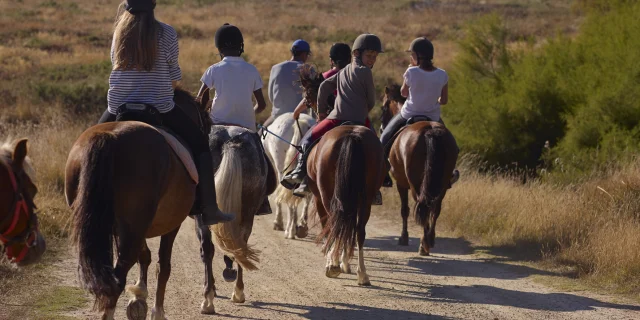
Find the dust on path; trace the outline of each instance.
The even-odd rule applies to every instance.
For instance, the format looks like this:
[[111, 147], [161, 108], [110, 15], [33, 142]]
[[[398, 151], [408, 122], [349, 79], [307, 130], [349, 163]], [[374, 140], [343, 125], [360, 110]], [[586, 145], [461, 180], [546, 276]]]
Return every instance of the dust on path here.
[[[314, 234], [303, 240], [285, 240], [282, 232], [272, 231], [272, 215], [257, 217], [250, 242], [262, 251], [259, 271], [245, 273], [246, 303], [236, 304], [229, 301], [234, 283], [224, 283], [221, 276], [223, 264], [221, 251], [217, 251], [214, 260], [214, 271], [219, 297], [215, 301], [217, 315], [201, 315], [199, 311], [202, 300], [203, 267], [199, 257], [199, 246], [191, 219], [185, 220], [175, 243], [172, 262], [172, 272], [167, 288], [165, 307], [166, 316], [171, 319], [405, 319], [640, 319], [640, 305], [632, 302], [617, 303], [610, 297], [581, 292], [568, 293], [555, 290], [534, 282], [527, 277], [547, 273], [530, 267], [505, 264], [485, 255], [476, 253], [466, 240], [454, 238], [437, 238], [433, 256], [421, 257], [417, 255], [419, 228], [410, 229], [410, 246], [404, 247], [396, 246], [400, 223], [373, 217], [367, 226], [367, 239], [365, 243], [365, 260], [372, 287], [358, 287], [355, 274], [341, 275], [337, 280], [324, 277], [325, 261], [318, 246], [311, 240]], [[151, 310], [155, 295], [155, 264], [151, 264], [148, 302]], [[123, 295], [119, 301], [116, 318], [125, 320], [125, 309], [129, 296]], [[69, 315], [81, 318], [98, 318], [97, 314], [87, 309]], [[156, 263], [159, 239], [151, 239], [149, 243]], [[138, 271], [136, 265], [129, 274], [128, 283], [136, 282]], [[69, 279], [76, 279], [72, 268], [67, 268]], [[352, 270], [356, 271], [357, 259], [352, 261]]]

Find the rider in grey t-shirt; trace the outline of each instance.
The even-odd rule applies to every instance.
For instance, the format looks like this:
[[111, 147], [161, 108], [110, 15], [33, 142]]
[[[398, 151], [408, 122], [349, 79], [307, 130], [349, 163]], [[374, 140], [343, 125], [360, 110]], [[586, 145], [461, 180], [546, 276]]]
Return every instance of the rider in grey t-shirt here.
[[262, 124], [266, 127], [272, 123], [279, 115], [289, 112], [293, 112], [302, 99], [302, 89], [299, 83], [299, 75], [298, 68], [306, 62], [311, 53], [310, 46], [306, 41], [299, 39], [294, 42], [291, 49], [292, 57], [291, 59], [278, 64], [272, 67], [270, 75], [268, 92], [269, 98], [272, 104], [272, 111], [270, 117]]

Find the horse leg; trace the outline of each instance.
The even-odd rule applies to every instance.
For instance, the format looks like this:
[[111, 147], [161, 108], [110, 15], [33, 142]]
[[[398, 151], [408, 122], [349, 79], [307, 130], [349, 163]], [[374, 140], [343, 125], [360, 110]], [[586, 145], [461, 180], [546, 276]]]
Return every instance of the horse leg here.
[[226, 267], [223, 271], [223, 277], [226, 282], [231, 282], [236, 281], [238, 275], [237, 271], [233, 269], [233, 261], [229, 256], [225, 255], [223, 257]]
[[333, 248], [327, 252], [327, 263], [325, 273], [326, 277], [331, 278], [337, 278], [341, 273], [341, 269], [339, 265], [339, 259], [333, 254], [335, 249], [336, 248]]
[[351, 274], [351, 271], [349, 261], [348, 252], [347, 248], [344, 248], [343, 251], [341, 259], [341, 263], [340, 265], [342, 273], [349, 274]]
[[370, 286], [371, 284], [368, 276], [366, 272], [366, 268], [364, 262], [364, 243], [366, 235], [365, 226], [368, 221], [370, 214], [371, 207], [370, 206], [364, 210], [361, 210], [362, 214], [359, 216], [357, 228], [358, 255], [358, 268], [357, 272], [358, 280], [358, 285], [365, 286]]
[[152, 310], [151, 320], [165, 319], [164, 304], [166, 285], [169, 279], [171, 268], [171, 259], [173, 244], [179, 230], [178, 226], [176, 229], [162, 236], [161, 239], [159, 251], [158, 269], [157, 280], [157, 289], [156, 293], [155, 306]]
[[288, 239], [295, 239], [295, 235], [296, 231], [295, 230], [296, 226], [297, 214], [297, 209], [295, 205], [296, 204], [290, 203], [288, 205], [288, 217], [285, 230], [285, 238]]
[[238, 267], [237, 278], [235, 286], [234, 291], [231, 298], [233, 303], [244, 303], [245, 301], [244, 287], [243, 276], [243, 269], [239, 264]]
[[426, 226], [424, 227], [424, 231], [420, 246], [419, 253], [422, 256], [430, 256], [430, 249], [434, 247], [436, 234], [435, 230], [436, 226], [436, 221], [441, 209], [441, 205], [442, 199], [440, 198], [435, 203]]
[[296, 232], [296, 236], [299, 238], [306, 238], [308, 235], [308, 226], [307, 224], [308, 212], [310, 201], [309, 197], [305, 197], [302, 201], [303, 202], [302, 213], [303, 214], [299, 215], [299, 219], [297, 223]]
[[142, 249], [138, 258], [138, 262], [140, 270], [139, 278], [135, 285], [126, 287], [128, 292], [135, 296], [130, 300], [127, 306], [127, 319], [145, 319], [148, 309], [146, 301], [148, 294], [147, 286], [148, 268], [151, 262], [151, 253], [145, 241], [143, 243]]
[[409, 214], [408, 197], [408, 189], [402, 188], [399, 186], [396, 187], [400, 196], [401, 202], [402, 231], [401, 236], [398, 241], [398, 245], [407, 246], [409, 238], [408, 233], [408, 218]]
[[195, 225], [196, 233], [201, 245], [200, 249], [201, 259], [205, 267], [204, 292], [204, 300], [201, 305], [201, 314], [215, 314], [214, 299], [216, 295], [215, 281], [213, 275], [212, 261], [215, 253], [215, 248], [212, 242], [211, 232], [208, 226], [203, 225], [201, 214], [195, 217], [196, 224]]
[[[138, 232], [127, 231], [125, 232], [120, 232], [118, 244], [118, 254], [114, 270], [114, 274], [118, 284], [118, 292], [108, 299], [102, 318], [103, 320], [107, 319], [111, 320], [114, 319], [115, 310], [119, 297], [125, 288], [127, 274], [137, 260], [140, 255], [142, 246], [145, 240], [143, 236], [140, 236]], [[146, 314], [139, 318], [137, 319], [146, 319]]]
[[282, 210], [282, 202], [280, 198], [279, 200], [279, 196], [276, 201], [276, 209], [275, 216], [274, 225], [273, 229], [277, 231], [283, 231], [284, 229], [283, 225]]

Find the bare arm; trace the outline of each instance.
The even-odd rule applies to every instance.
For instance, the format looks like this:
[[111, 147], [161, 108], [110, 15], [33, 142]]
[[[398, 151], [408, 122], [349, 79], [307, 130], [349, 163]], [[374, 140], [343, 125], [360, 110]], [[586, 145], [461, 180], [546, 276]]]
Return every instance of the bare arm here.
[[297, 120], [298, 120], [301, 113], [306, 111], [308, 109], [307, 107], [306, 100], [303, 98], [295, 109], [293, 113], [293, 118]]
[[439, 100], [440, 105], [446, 105], [448, 102], [448, 83], [443, 86]]
[[257, 102], [255, 106], [254, 107], [254, 111], [256, 114], [260, 113], [266, 108], [266, 104], [262, 91], [262, 89], [258, 89], [253, 92]]
[[328, 98], [337, 88], [337, 74], [322, 82], [319, 88], [317, 104], [319, 117], [322, 119], [327, 116], [328, 102]]
[[196, 97], [205, 103], [208, 102], [209, 98], [209, 88], [203, 83], [200, 88]]
[[180, 85], [180, 84], [179, 80], [172, 80], [172, 88], [175, 89]]
[[409, 87], [406, 83], [406, 81], [404, 81], [402, 86], [401, 89], [401, 95], [406, 98], [408, 97], [409, 93]]

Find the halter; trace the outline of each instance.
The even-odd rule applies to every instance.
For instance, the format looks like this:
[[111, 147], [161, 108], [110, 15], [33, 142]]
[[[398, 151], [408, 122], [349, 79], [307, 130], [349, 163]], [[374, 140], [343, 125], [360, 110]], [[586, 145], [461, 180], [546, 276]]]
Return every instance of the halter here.
[[[36, 207], [31, 198], [22, 191], [22, 186], [20, 182], [16, 177], [13, 168], [3, 161], [0, 161], [1, 164], [7, 169], [14, 193], [14, 199], [8, 215], [4, 219], [0, 221], [0, 225], [4, 224], [8, 221], [12, 221], [8, 229], [4, 231], [0, 231], [0, 243], [5, 249], [5, 253], [8, 257], [13, 256], [13, 262], [18, 263], [24, 259], [29, 249], [36, 245], [38, 226], [37, 219], [33, 211]], [[27, 227], [17, 235], [9, 236], [15, 229], [22, 214], [26, 215], [27, 221]], [[17, 244], [24, 244], [23, 249], [15, 256], [12, 247]]]

